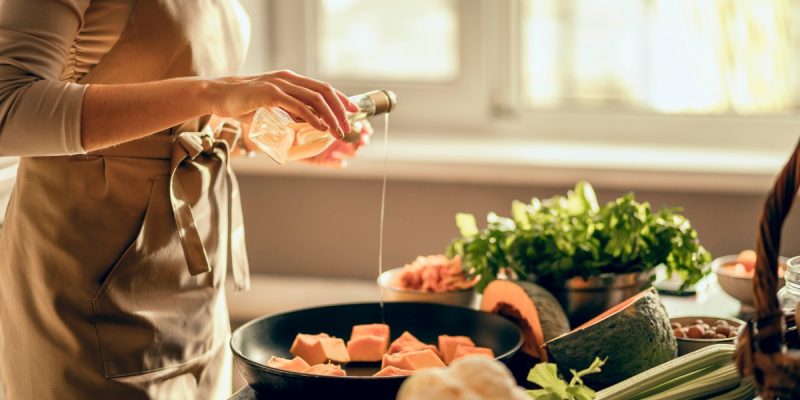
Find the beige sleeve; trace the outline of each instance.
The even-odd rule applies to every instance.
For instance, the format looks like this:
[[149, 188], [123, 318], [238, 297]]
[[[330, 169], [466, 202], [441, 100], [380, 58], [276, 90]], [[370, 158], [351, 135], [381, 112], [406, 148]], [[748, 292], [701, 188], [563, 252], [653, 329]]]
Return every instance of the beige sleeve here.
[[82, 23], [83, 17], [90, 0], [0, 0], [0, 156], [40, 156], [84, 153], [81, 143], [81, 111], [85, 86], [59, 80], [70, 48]]

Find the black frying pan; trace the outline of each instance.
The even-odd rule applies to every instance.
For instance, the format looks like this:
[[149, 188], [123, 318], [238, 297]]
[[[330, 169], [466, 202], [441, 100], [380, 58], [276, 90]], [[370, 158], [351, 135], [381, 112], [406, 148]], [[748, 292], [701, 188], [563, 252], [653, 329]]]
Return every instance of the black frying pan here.
[[[284, 371], [264, 366], [271, 356], [291, 358], [289, 350], [297, 333], [316, 334], [322, 332], [348, 340], [353, 325], [382, 322], [379, 303], [359, 303], [312, 308], [259, 318], [237, 329], [232, 335], [231, 344], [236, 364], [241, 374], [263, 399], [273, 400], [318, 399], [376, 400], [385, 399], [395, 399], [397, 392], [405, 377], [371, 377], [380, 367], [379, 363], [354, 363], [346, 366], [348, 377], [317, 376]], [[491, 314], [460, 307], [427, 303], [385, 303], [385, 316], [393, 340], [407, 330], [425, 343], [436, 344], [440, 334], [469, 336], [478, 346], [491, 348], [500, 360], [507, 363], [522, 345], [522, 335], [517, 326], [501, 317]]]

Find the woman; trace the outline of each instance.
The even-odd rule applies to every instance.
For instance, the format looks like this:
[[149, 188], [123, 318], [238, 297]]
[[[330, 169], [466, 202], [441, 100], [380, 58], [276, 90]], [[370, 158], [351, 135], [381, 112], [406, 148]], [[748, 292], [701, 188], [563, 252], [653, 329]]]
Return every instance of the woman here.
[[[22, 156], [15, 187], [0, 238], [0, 375], [7, 399], [71, 399], [224, 398], [230, 391], [229, 323], [223, 290], [226, 268], [230, 264], [237, 289], [246, 288], [248, 276], [238, 190], [228, 164], [230, 152], [224, 129], [210, 129], [208, 114], [230, 119], [246, 116], [259, 107], [280, 107], [315, 127], [341, 136], [350, 130], [344, 113], [356, 107], [327, 84], [285, 71], [247, 77], [231, 77], [244, 58], [248, 26], [238, 0], [7, 0], [0, 2], [0, 154]], [[342, 148], [321, 157], [323, 162], [337, 161]]]

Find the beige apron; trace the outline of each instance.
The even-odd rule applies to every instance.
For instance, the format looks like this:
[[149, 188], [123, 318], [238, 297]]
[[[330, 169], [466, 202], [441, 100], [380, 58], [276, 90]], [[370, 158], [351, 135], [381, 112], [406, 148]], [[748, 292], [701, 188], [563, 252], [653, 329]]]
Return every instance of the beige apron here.
[[[230, 264], [237, 289], [245, 289], [249, 283], [238, 188], [229, 164], [229, 146], [200, 121], [192, 121], [166, 132], [85, 156], [23, 158], [0, 237], [0, 376], [8, 400], [27, 399], [177, 399], [224, 398], [231, 392], [231, 360], [227, 342], [230, 330], [224, 292], [226, 268]], [[140, 0], [122, 37], [101, 63], [83, 79], [87, 83], [154, 80], [193, 73], [190, 50], [176, 25], [155, 0]], [[149, 49], [171, 50], [172, 57], [149, 57], [135, 50]], [[156, 36], [149, 27], [155, 24], [167, 24]]]

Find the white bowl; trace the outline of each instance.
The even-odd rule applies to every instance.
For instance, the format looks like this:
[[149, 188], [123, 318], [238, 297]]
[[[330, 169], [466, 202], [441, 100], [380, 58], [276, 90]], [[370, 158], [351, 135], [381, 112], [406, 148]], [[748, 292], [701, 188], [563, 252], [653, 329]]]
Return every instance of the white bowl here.
[[401, 289], [393, 286], [403, 268], [396, 268], [385, 271], [379, 276], [378, 281], [380, 288], [382, 300], [389, 302], [420, 302], [446, 304], [471, 308], [476, 308], [478, 296], [473, 288], [454, 291], [444, 292], [430, 292], [415, 290]]
[[[724, 265], [736, 263], [738, 256], [734, 254], [720, 257], [712, 261], [712, 269], [716, 274], [719, 285], [727, 294], [741, 302], [743, 313], [753, 312], [755, 309], [753, 294], [753, 281], [751, 277], [732, 274], [727, 273], [723, 267]], [[787, 261], [787, 257], [779, 257], [779, 263], [785, 265]], [[784, 279], [779, 277], [778, 284], [778, 289], [784, 285]]]

